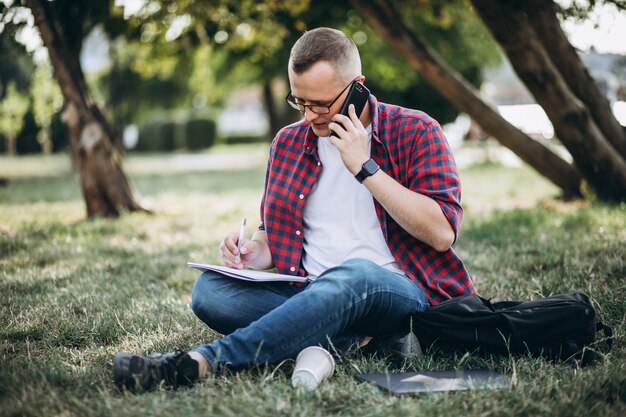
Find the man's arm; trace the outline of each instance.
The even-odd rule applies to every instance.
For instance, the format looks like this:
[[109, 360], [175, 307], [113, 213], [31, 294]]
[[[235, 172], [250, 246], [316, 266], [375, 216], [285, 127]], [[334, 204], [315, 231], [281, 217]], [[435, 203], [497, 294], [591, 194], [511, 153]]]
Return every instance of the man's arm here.
[[[456, 236], [453, 228], [437, 202], [430, 197], [412, 190], [399, 183], [382, 170], [378, 170], [375, 174], [365, 179], [363, 183], [377, 200], [399, 225], [411, 235], [439, 251], [445, 251], [452, 245]], [[368, 135], [363, 125], [356, 116], [352, 108], [350, 108], [350, 118], [340, 115], [335, 115], [333, 120], [341, 122], [345, 128], [336, 128], [332, 122], [329, 127], [337, 132], [341, 138], [331, 138], [331, 143], [336, 146], [340, 153], [345, 166], [354, 176], [360, 171], [363, 163], [369, 159], [368, 144]]]
[[432, 247], [438, 251], [445, 251], [451, 246], [455, 239], [455, 234], [450, 224], [443, 213], [438, 203], [431, 198], [408, 189], [384, 172], [380, 170], [373, 175], [365, 179], [363, 183], [373, 196], [402, 228], [416, 238]]

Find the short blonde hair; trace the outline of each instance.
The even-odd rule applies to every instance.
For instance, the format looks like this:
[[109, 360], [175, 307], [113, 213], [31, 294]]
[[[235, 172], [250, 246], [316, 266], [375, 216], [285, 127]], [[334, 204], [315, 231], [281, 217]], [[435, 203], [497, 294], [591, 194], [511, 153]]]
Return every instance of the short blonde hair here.
[[318, 62], [324, 61], [329, 63], [333, 68], [338, 77], [344, 82], [349, 82], [357, 76], [361, 74], [361, 61], [358, 49], [352, 39], [339, 30], [325, 27], [321, 27], [305, 32], [295, 43], [291, 50], [289, 61], [289, 67], [295, 74], [301, 74], [305, 72]]

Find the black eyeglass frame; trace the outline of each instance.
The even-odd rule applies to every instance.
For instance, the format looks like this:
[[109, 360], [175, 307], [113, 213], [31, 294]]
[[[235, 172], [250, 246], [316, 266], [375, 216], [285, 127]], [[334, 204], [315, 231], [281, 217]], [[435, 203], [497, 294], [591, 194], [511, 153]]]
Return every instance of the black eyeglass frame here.
[[[285, 98], [286, 102], [293, 108], [299, 111], [303, 114], [307, 108], [316, 114], [322, 115], [323, 114], [327, 114], [331, 112], [330, 108], [331, 108], [343, 94], [358, 78], [349, 83], [330, 104], [326, 105], [315, 104], [311, 105], [302, 104], [295, 102], [295, 98], [290, 90]], [[314, 107], [321, 108], [325, 108], [326, 111], [321, 112], [314, 109]]]

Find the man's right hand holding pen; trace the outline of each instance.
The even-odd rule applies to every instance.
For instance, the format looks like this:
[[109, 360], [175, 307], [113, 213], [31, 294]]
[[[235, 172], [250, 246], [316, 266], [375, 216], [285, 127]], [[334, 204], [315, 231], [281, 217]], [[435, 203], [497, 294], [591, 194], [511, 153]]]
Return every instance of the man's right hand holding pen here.
[[[242, 269], [245, 267], [262, 270], [273, 268], [273, 263], [270, 252], [265, 231], [257, 230], [249, 241], [243, 236], [240, 243], [241, 227], [240, 230], [230, 232], [222, 241], [219, 246], [218, 257], [222, 265], [236, 269]], [[239, 260], [235, 259], [239, 251]]]

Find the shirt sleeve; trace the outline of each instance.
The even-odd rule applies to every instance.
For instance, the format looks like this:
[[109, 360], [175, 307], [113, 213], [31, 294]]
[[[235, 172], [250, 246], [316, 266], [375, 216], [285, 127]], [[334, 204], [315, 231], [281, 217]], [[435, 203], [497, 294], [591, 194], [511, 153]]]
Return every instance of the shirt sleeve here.
[[260, 217], [260, 224], [257, 230], [265, 231], [265, 201], [267, 193], [267, 188], [269, 183], [271, 167], [272, 165], [273, 156], [275, 149], [275, 144], [276, 138], [274, 138], [271, 145], [269, 150], [269, 154], [266, 171], [264, 188], [263, 193], [260, 204], [260, 209], [259, 213]]
[[418, 127], [413, 145], [412, 159], [409, 168], [409, 189], [429, 197], [437, 202], [455, 234], [455, 241], [459, 232], [463, 211], [461, 204], [461, 184], [455, 161], [446, 139], [440, 126], [433, 118]]

